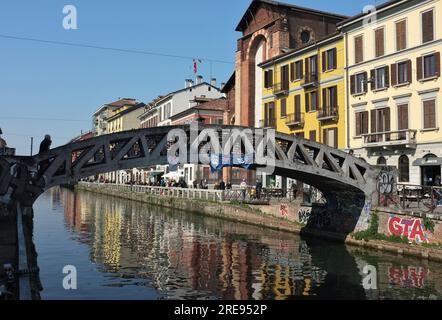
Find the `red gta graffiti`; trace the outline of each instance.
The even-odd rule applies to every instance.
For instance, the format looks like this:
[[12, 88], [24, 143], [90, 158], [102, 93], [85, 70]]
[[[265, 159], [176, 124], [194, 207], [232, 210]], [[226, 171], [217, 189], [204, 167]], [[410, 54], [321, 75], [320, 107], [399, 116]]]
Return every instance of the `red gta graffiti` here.
[[410, 240], [419, 243], [424, 242], [428, 242], [428, 238], [424, 232], [424, 227], [420, 219], [415, 219], [403, 218], [396, 216], [390, 216], [388, 223], [388, 230], [390, 234], [401, 237], [406, 237]]

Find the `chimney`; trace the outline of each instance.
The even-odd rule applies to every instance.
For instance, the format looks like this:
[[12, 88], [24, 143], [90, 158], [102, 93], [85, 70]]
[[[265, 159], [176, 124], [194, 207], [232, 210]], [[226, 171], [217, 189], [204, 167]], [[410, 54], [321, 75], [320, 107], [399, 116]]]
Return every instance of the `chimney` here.
[[189, 88], [193, 86], [193, 80], [190, 79], [186, 79], [185, 82], [185, 88]]
[[196, 83], [197, 85], [202, 83], [203, 81], [203, 77], [201, 75], [197, 75], [196, 78]]
[[226, 84], [227, 83], [223, 82], [222, 81], [220, 89], [223, 90]]
[[216, 87], [217, 82], [216, 78], [212, 78], [210, 83], [211, 83], [212, 86]]

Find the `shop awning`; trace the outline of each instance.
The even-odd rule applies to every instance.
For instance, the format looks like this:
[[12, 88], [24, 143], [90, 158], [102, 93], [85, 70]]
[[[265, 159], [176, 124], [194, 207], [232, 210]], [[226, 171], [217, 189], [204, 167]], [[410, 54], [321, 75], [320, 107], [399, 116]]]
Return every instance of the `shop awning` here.
[[431, 166], [442, 166], [442, 158], [434, 157], [430, 157], [432, 158], [424, 158], [418, 159], [413, 162], [413, 166], [418, 166], [422, 167]]

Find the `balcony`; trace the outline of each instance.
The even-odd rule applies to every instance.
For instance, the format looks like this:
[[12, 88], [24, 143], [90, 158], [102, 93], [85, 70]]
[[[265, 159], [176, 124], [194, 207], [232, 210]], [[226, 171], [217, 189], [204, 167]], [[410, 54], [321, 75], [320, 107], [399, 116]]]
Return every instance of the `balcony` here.
[[273, 85], [273, 91], [274, 95], [288, 95], [289, 91], [289, 84], [288, 82], [286, 83], [277, 83]]
[[394, 147], [404, 147], [410, 149], [416, 149], [416, 138], [417, 130], [402, 130], [398, 131], [394, 131], [369, 134], [363, 135], [364, 141], [364, 146], [367, 148], [379, 148], [388, 149]]
[[285, 120], [285, 124], [290, 127], [300, 127], [304, 126], [305, 123], [304, 116], [306, 114], [302, 113], [296, 113], [287, 115]]
[[318, 77], [317, 73], [308, 73], [306, 74], [305, 74], [303, 79], [301, 83], [301, 86], [305, 88], [312, 87], [317, 87], [318, 85]]
[[274, 119], [268, 119], [260, 120], [259, 123], [259, 128], [266, 129], [276, 129], [276, 119], [272, 118]]
[[318, 111], [318, 120], [321, 121], [337, 121], [339, 118], [338, 107], [326, 107], [319, 110]]

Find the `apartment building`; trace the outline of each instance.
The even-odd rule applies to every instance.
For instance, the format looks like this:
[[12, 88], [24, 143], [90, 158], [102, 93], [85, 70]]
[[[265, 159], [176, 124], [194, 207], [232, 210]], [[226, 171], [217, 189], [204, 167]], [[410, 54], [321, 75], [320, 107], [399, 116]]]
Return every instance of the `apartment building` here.
[[346, 148], [354, 150], [355, 155], [363, 158], [372, 165], [397, 167], [399, 182], [422, 185], [429, 184], [441, 175], [442, 155], [442, 110], [440, 66], [440, 53], [442, 49], [442, 27], [440, 18], [442, 13], [442, 0], [395, 0], [379, 6], [374, 17], [362, 14], [349, 19], [339, 24], [339, 28], [343, 33], [346, 45], [347, 128]]
[[114, 115], [116, 111], [124, 107], [132, 106], [138, 103], [136, 99], [128, 98], [120, 99], [116, 101], [106, 104], [102, 106], [94, 113], [93, 118], [93, 129], [97, 136], [109, 133], [108, 130], [108, 119]]

